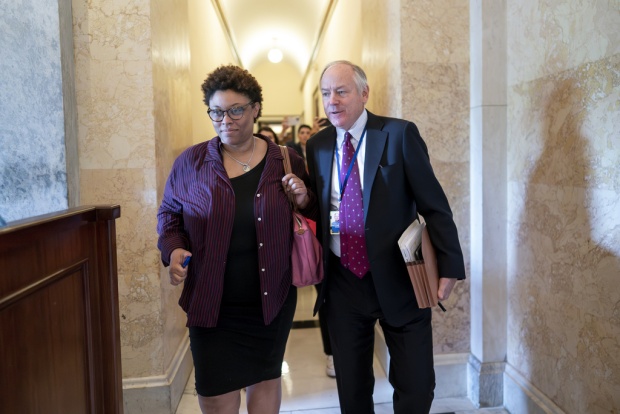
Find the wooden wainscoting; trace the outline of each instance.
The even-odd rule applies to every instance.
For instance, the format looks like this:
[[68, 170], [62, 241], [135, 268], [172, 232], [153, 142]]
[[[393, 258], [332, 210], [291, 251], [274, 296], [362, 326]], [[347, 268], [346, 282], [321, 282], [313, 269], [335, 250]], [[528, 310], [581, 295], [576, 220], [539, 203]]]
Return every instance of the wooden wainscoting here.
[[92, 413], [111, 414], [123, 412], [116, 250], [115, 220], [120, 216], [120, 206], [81, 207], [10, 223], [0, 229], [0, 409], [1, 413], [46, 413], [79, 414]]

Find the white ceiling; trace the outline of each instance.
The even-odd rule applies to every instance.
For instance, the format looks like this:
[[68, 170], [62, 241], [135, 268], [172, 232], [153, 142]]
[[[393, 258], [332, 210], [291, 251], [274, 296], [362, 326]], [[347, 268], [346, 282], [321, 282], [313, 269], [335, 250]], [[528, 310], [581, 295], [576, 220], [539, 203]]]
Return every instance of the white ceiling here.
[[302, 76], [305, 72], [312, 57], [316, 45], [320, 38], [327, 17], [333, 7], [336, 0], [213, 0], [214, 5], [220, 12], [234, 48], [243, 66], [249, 70], [266, 61], [268, 52], [272, 47], [276, 46], [282, 50], [284, 56], [283, 60], [297, 68]]

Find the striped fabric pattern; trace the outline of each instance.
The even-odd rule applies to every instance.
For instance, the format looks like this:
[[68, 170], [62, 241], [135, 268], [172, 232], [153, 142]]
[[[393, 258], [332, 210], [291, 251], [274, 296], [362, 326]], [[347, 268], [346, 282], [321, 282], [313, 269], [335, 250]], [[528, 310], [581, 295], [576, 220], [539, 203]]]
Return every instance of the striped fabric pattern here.
[[[235, 207], [234, 192], [223, 165], [219, 147], [221, 142], [218, 136], [211, 140], [193, 146], [184, 151], [175, 161], [165, 187], [162, 203], [158, 212], [158, 244], [162, 261], [167, 267], [171, 252], [177, 248], [183, 248], [193, 253], [179, 303], [188, 316], [187, 326], [216, 327], [223, 290], [227, 253], [233, 224]], [[281, 182], [283, 175], [283, 160], [279, 147], [269, 141], [265, 167], [254, 198], [255, 221], [259, 254], [259, 267], [257, 271], [260, 278], [263, 314], [266, 326], [275, 318], [286, 298], [291, 285], [291, 267], [290, 256], [292, 244], [291, 208]], [[308, 183], [308, 178], [303, 161], [293, 150], [289, 150], [293, 172]], [[313, 204], [314, 196], [310, 194]]]

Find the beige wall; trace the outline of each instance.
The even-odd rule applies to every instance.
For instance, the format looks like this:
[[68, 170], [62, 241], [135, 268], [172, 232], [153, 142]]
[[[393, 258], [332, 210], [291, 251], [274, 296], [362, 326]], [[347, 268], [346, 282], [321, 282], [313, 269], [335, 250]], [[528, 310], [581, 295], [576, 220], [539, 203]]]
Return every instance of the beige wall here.
[[293, 116], [300, 116], [303, 110], [301, 93], [299, 87], [301, 83], [301, 75], [298, 69], [284, 60], [276, 65], [268, 61], [264, 61], [251, 69], [251, 72], [262, 87], [263, 101], [263, 106], [262, 117], [279, 117], [288, 115]]
[[[515, 0], [508, 2], [508, 240], [508, 361], [511, 378], [531, 385], [567, 413], [603, 413], [620, 411], [620, 228], [620, 37], [620, 3], [616, 1]], [[518, 402], [508, 398], [509, 408], [522, 409]]]
[[219, 19], [210, 1], [196, 1], [190, 0], [188, 2], [191, 56], [190, 77], [191, 105], [193, 133], [193, 144], [199, 143], [212, 138], [216, 135], [215, 131], [206, 111], [207, 107], [203, 101], [204, 97], [202, 93], [201, 86], [208, 74], [218, 66], [238, 63], [223, 30]]
[[[304, 102], [304, 114], [313, 114], [313, 95], [319, 84], [319, 77], [325, 65], [331, 61], [345, 59], [361, 65], [362, 46], [362, 20], [360, 4], [360, 0], [339, 0], [327, 25], [324, 37], [310, 71], [306, 75], [303, 86]], [[325, 117], [322, 105], [319, 98], [319, 117]], [[308, 115], [305, 122], [311, 124], [312, 118]]]
[[[189, 1], [191, 57], [191, 84], [193, 123], [193, 143], [197, 143], [213, 138], [216, 134], [211, 121], [206, 113], [207, 107], [203, 101], [204, 97], [202, 93], [201, 86], [208, 74], [218, 66], [230, 64], [239, 65], [221, 26], [220, 22], [210, 2]], [[262, 60], [255, 67], [247, 68], [257, 80], [263, 89], [263, 105], [262, 118], [280, 118], [287, 115], [300, 115], [303, 111], [302, 98], [300, 90], [301, 76], [297, 68], [286, 61], [279, 62], [276, 69], [274, 64], [266, 60]]]

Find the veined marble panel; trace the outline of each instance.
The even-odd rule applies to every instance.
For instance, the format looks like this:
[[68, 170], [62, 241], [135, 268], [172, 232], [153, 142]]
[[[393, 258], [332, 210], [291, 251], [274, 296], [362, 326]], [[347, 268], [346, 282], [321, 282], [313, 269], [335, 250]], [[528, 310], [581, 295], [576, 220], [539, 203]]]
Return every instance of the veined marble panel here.
[[409, 0], [401, 2], [402, 49], [403, 58], [409, 61], [443, 64], [465, 62], [469, 62], [469, 1], [461, 0]]
[[[402, 117], [416, 123], [427, 145], [434, 170], [446, 193], [453, 211], [466, 263], [466, 269], [469, 269], [470, 244], [469, 207], [469, 62], [468, 54], [469, 22], [469, 2], [415, 0], [401, 3], [401, 23], [400, 54]], [[434, 348], [436, 353], [458, 353], [470, 351], [470, 340], [469, 279], [458, 283], [452, 295], [445, 305], [449, 310], [446, 314], [436, 309], [433, 314]]]
[[[509, 180], [519, 181], [529, 179], [537, 183], [599, 188], [620, 191], [620, 177], [618, 147], [620, 135], [620, 54], [599, 61], [585, 64], [573, 70], [519, 85], [511, 88], [509, 104]], [[546, 162], [546, 168], [539, 168], [540, 161]]]
[[508, 285], [508, 361], [523, 377], [569, 413], [614, 412], [620, 408], [620, 203], [620, 53], [613, 56], [533, 81], [512, 86], [509, 95], [509, 162]]
[[74, 24], [76, 71], [76, 91], [78, 104], [79, 140], [80, 169], [134, 168], [149, 168], [155, 165], [154, 135], [154, 122], [152, 109], [153, 93], [151, 42], [150, 2], [145, 0], [127, 3], [119, 1], [92, 1], [86, 5], [74, 0]]
[[117, 238], [117, 254], [119, 289], [119, 303], [121, 318], [121, 350], [123, 358], [123, 377], [149, 376], [161, 370], [161, 357], [156, 356], [162, 348], [161, 287], [159, 268], [159, 255], [155, 247], [157, 240], [156, 228], [155, 185], [155, 169], [112, 169], [102, 170], [88, 169], [81, 172], [82, 203], [87, 204], [109, 203], [121, 205], [121, 216], [116, 222]]
[[109, 169], [107, 170], [83, 170], [81, 176], [82, 200], [83, 204], [95, 204], [100, 203], [121, 205], [121, 218], [117, 219], [118, 266], [119, 272], [130, 274], [151, 272], [158, 274], [159, 255], [157, 250], [152, 248], [157, 242], [156, 223], [156, 216], [157, 208], [156, 204], [155, 173], [154, 169]]
[[404, 117], [415, 122], [428, 146], [431, 157], [442, 161], [461, 162], [469, 162], [469, 71], [468, 62], [454, 64], [403, 63], [403, 79], [402, 92]]
[[586, 62], [595, 62], [609, 57], [620, 52], [620, 0], [584, 0], [576, 1], [554, 0], [519, 0], [508, 2], [508, 49], [510, 53], [508, 61], [508, 85], [514, 85], [544, 77], [579, 66]]

